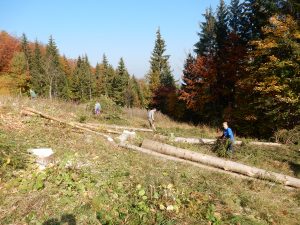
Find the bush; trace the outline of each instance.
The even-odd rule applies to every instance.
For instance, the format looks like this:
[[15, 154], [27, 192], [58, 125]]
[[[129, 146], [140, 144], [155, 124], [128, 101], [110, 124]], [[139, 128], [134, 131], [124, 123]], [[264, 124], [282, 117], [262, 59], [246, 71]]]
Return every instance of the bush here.
[[101, 105], [101, 112], [104, 113], [113, 113], [118, 114], [122, 112], [122, 111], [121, 107], [116, 104], [111, 98], [102, 95], [98, 98], [92, 100], [88, 102], [86, 107], [87, 111], [94, 113], [94, 110], [95, 104], [98, 100]]
[[16, 144], [13, 140], [12, 142], [13, 138], [9, 137], [5, 134], [0, 132], [0, 177], [5, 178], [5, 177], [9, 177], [13, 172], [17, 170], [26, 168], [26, 166], [28, 159], [26, 152], [20, 150]]
[[277, 143], [278, 142], [285, 144], [293, 144], [298, 145], [300, 140], [300, 125], [296, 126], [293, 129], [289, 130], [284, 129], [280, 130], [277, 131], [274, 136]]

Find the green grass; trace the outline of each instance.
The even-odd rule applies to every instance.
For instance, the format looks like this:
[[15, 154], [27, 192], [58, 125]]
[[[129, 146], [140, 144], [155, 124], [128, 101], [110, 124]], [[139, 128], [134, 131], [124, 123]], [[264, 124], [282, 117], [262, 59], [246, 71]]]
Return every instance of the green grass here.
[[[227, 175], [208, 171], [180, 163], [162, 160], [125, 149], [113, 147], [98, 136], [73, 129], [64, 125], [37, 117], [21, 117], [19, 113], [22, 105], [34, 107], [39, 110], [58, 117], [76, 121], [79, 115], [86, 115], [86, 122], [93, 122], [102, 121], [102, 118], [96, 118], [86, 109], [86, 105], [77, 105], [56, 101], [42, 100], [30, 101], [26, 99], [2, 98], [0, 108], [1, 114], [0, 121], [1, 139], [0, 150], [9, 149], [11, 158], [21, 160], [25, 166], [21, 168], [14, 167], [9, 162], [10, 169], [0, 182], [0, 224], [63, 224], [67, 222], [71, 224], [247, 224], [297, 224], [299, 220], [300, 190], [287, 190], [282, 186], [257, 180], [243, 180]], [[258, 158], [258, 164], [263, 166], [263, 160], [269, 158], [268, 164], [276, 163], [279, 159], [290, 160], [298, 155], [288, 152], [284, 149], [268, 149], [256, 150], [246, 146], [242, 149], [237, 149], [236, 160], [251, 164]], [[55, 152], [56, 164], [43, 172], [38, 171], [26, 149], [37, 147], [51, 147]], [[195, 127], [185, 124], [178, 124], [166, 118], [162, 118], [157, 123], [160, 131], [169, 129], [180, 136], [207, 132], [211, 128], [196, 127], [198, 131], [194, 131]], [[122, 123], [137, 126], [147, 125], [147, 121], [142, 117], [135, 117], [121, 111], [118, 114]], [[180, 145], [191, 149], [214, 154], [211, 150], [196, 146]], [[140, 142], [143, 138], [152, 136], [152, 134], [139, 133]], [[278, 170], [286, 171], [278, 166]], [[108, 112], [100, 116], [105, 116]], [[116, 122], [115, 118], [111, 119]]]

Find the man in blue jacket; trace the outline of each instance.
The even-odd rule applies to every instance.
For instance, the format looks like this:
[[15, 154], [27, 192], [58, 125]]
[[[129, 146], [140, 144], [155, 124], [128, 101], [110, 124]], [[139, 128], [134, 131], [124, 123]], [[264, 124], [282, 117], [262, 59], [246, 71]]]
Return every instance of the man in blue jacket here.
[[227, 122], [223, 122], [223, 129], [224, 127], [223, 136], [222, 134], [221, 138], [226, 138], [227, 141], [226, 146], [226, 152], [229, 153], [233, 154], [234, 150], [233, 146], [234, 144], [234, 135], [231, 129], [231, 128], [228, 127], [228, 123]]

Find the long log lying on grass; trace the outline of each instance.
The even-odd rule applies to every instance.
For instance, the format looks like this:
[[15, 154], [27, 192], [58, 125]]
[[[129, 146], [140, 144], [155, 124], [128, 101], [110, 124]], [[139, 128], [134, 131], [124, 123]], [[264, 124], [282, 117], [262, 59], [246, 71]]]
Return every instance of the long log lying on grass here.
[[149, 132], [153, 132], [153, 130], [152, 129], [142, 128], [130, 127], [126, 126], [122, 126], [106, 124], [89, 123], [86, 124], [89, 126], [93, 126], [97, 128], [100, 128], [105, 127], [117, 130], [125, 130], [134, 131]]
[[238, 173], [251, 177], [267, 180], [283, 184], [289, 186], [300, 188], [300, 179], [277, 173], [268, 171], [261, 169], [249, 166], [239, 163], [199, 153], [190, 151], [165, 144], [147, 139], [145, 139], [142, 144], [142, 148], [150, 149], [151, 150], [164, 154], [192, 161], [201, 163], [207, 165]]
[[56, 121], [60, 123], [68, 125], [75, 128], [89, 132], [101, 136], [105, 138], [112, 143], [115, 144], [115, 143], [112, 138], [108, 135], [92, 130], [81, 126], [76, 125], [76, 123], [68, 122], [64, 120], [54, 117], [38, 111], [34, 109], [27, 107], [25, 107], [22, 111], [22, 113], [30, 112], [29, 115], [33, 113], [39, 115], [44, 118]]
[[122, 134], [122, 132], [108, 129], [101, 127], [92, 126], [88, 124], [74, 122], [72, 123], [78, 126], [84, 127], [95, 131], [103, 131], [107, 133], [118, 134]]
[[[216, 139], [197, 138], [191, 138], [177, 137], [173, 138], [175, 139], [171, 139], [175, 142], [187, 143], [196, 144], [198, 143], [203, 144], [214, 144], [216, 141]], [[278, 147], [283, 145], [279, 143], [265, 142], [258, 142], [253, 141], [246, 143], [250, 145], [265, 146], [271, 146]], [[240, 145], [244, 142], [240, 141], [235, 141], [235, 145]]]
[[228, 171], [223, 170], [215, 167], [210, 166], [195, 162], [183, 159], [168, 155], [163, 154], [155, 151], [140, 147], [130, 144], [126, 143], [122, 143], [118, 146], [125, 148], [136, 151], [151, 155], [164, 160], [169, 160], [177, 162], [185, 163], [198, 167], [211, 171], [227, 174], [231, 175], [235, 177], [239, 177], [245, 179], [254, 179], [254, 178], [246, 176], [242, 174], [235, 173]]

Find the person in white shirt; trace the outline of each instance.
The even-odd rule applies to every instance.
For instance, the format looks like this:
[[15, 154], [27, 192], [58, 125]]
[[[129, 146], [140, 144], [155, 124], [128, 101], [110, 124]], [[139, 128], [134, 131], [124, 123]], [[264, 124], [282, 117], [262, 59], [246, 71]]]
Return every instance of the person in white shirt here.
[[156, 112], [156, 108], [151, 109], [153, 110], [148, 111], [148, 119], [151, 129], [153, 129], [155, 132], [156, 130], [154, 123], [154, 113]]
[[100, 114], [101, 110], [101, 106], [99, 102], [96, 102], [95, 107], [95, 114], [98, 115]]

